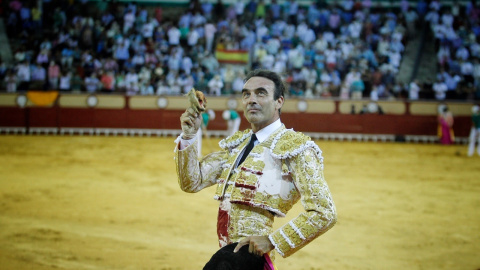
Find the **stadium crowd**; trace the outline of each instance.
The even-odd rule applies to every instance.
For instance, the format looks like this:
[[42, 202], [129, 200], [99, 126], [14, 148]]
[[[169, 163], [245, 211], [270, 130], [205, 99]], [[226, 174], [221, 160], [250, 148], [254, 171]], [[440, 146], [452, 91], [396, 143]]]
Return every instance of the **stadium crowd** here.
[[422, 9], [420, 15], [425, 17], [425, 19], [428, 23], [435, 41], [435, 51], [437, 55], [437, 61], [438, 71], [435, 82], [431, 85], [435, 94], [435, 98], [439, 100], [448, 99], [465, 99], [480, 98], [479, 87], [480, 89], [480, 46], [479, 42], [480, 28], [480, 10], [477, 6], [475, 1], [470, 1], [463, 6], [458, 1], [454, 1], [450, 7], [443, 8], [440, 1], [434, 0]]
[[[480, 85], [480, 65], [477, 59], [470, 64], [471, 56], [478, 56], [480, 49], [477, 40], [480, 33], [478, 19], [480, 12], [473, 1], [465, 6], [456, 3], [450, 8], [443, 10], [439, 1], [420, 1], [414, 6], [407, 0], [402, 0], [398, 8], [375, 9], [371, 0], [348, 0], [328, 5], [326, 1], [315, 1], [308, 5], [301, 5], [295, 0], [277, 1], [237, 1], [228, 6], [220, 0], [216, 2], [193, 0], [178, 14], [171, 14], [173, 9], [160, 6], [145, 6], [130, 2], [104, 1], [13, 0], [4, 2], [3, 17], [13, 52], [14, 64], [0, 63], [0, 75], [7, 92], [55, 89], [65, 92], [86, 92], [125, 93], [129, 95], [179, 95], [194, 87], [215, 96], [240, 93], [245, 74], [249, 69], [264, 68], [279, 72], [288, 84], [290, 96], [319, 97], [333, 97], [358, 99], [364, 97], [374, 100], [396, 98], [442, 98], [435, 83], [414, 81], [410, 83], [395, 81], [406, 46], [425, 16], [438, 40], [439, 81], [451, 81], [471, 87]], [[251, 53], [249, 65], [232, 65], [219, 62], [215, 55], [217, 48], [231, 50], [245, 50]], [[458, 37], [453, 40], [440, 35], [440, 28]], [[443, 56], [447, 50], [454, 53], [452, 58]], [[455, 95], [450, 98], [468, 98], [462, 95]]]

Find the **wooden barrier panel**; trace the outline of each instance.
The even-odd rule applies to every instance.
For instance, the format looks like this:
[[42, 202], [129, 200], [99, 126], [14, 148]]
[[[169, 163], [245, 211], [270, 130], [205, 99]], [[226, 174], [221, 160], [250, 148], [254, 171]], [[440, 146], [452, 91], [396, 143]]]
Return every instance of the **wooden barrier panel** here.
[[344, 100], [346, 101], [341, 100], [343, 101], [339, 101], [339, 112], [342, 114], [351, 114], [352, 110], [354, 110], [355, 114], [358, 114], [360, 112], [364, 105], [365, 105], [369, 102], [367, 101], [359, 101], [361, 100], [355, 101], [350, 101]]
[[[127, 129], [181, 130], [179, 118], [189, 104], [187, 99], [183, 96], [142, 96], [61, 94], [55, 104], [49, 107], [37, 107], [33, 105], [22, 108], [16, 104], [19, 94], [0, 94], [0, 127], [43, 127], [55, 129], [70, 128], [100, 129], [104, 128]], [[438, 102], [421, 102], [383, 101], [378, 103], [384, 111], [385, 115], [371, 114], [358, 115], [358, 110], [369, 101], [360, 100], [356, 101], [348, 100], [319, 99], [315, 100], [293, 99], [288, 99], [282, 110], [282, 120], [288, 128], [292, 128], [298, 131], [318, 133], [386, 134], [401, 135], [424, 135], [435, 136], [437, 129], [437, 112]], [[216, 118], [209, 123], [209, 130], [227, 130], [227, 123], [222, 117], [223, 111], [229, 108], [235, 108], [241, 116], [241, 129], [251, 127], [243, 115], [242, 106], [242, 100], [237, 97], [208, 97], [208, 108], [215, 110]], [[467, 137], [470, 130], [471, 122], [470, 116], [472, 103], [446, 103], [451, 109], [454, 116], [454, 129], [456, 136]], [[350, 114], [352, 105], [355, 106], [357, 114]], [[97, 102], [89, 103], [92, 96]]]
[[335, 113], [336, 109], [336, 106], [335, 101], [331, 100], [321, 100], [313, 101], [307, 100], [309, 106], [307, 112], [312, 113], [327, 113], [331, 114]]
[[[335, 113], [336, 105], [334, 100], [329, 100], [311, 99], [313, 100], [288, 98], [286, 99], [282, 108], [282, 112], [289, 113]], [[241, 106], [239, 110], [242, 110]]]
[[[379, 101], [375, 103], [377, 103], [381, 108], [385, 114], [396, 115], [404, 115], [406, 112], [406, 106], [405, 102], [397, 101]], [[341, 100], [343, 101], [339, 101], [339, 112], [343, 114], [351, 114], [352, 110], [357, 114], [359, 114], [363, 107], [367, 105], [373, 101], [365, 100], [360, 100], [356, 101], [352, 100], [345, 101]]]
[[435, 115], [439, 114], [437, 112], [438, 104], [434, 103], [418, 102], [412, 102], [410, 105], [410, 113], [413, 115]]
[[438, 115], [438, 106], [441, 104], [446, 104], [454, 116], [454, 117], [461, 116], [471, 116], [472, 112], [471, 110], [474, 103], [461, 103], [449, 102], [445, 103], [433, 102], [411, 102], [410, 107], [410, 113], [413, 115]]
[[456, 103], [447, 103], [447, 105], [454, 116], [471, 116], [472, 114], [472, 108], [474, 104]]
[[170, 110], [181, 110], [185, 111], [185, 110], [189, 105], [187, 98], [182, 96], [171, 96], [167, 98], [168, 103], [165, 109]]
[[17, 107], [17, 104], [16, 99], [18, 95], [19, 94], [1, 94], [0, 97], [0, 106], [3, 107]]
[[58, 103], [61, 108], [88, 108], [87, 100], [88, 96], [89, 95], [72, 94], [68, 94], [70, 95], [61, 95], [59, 98]]
[[133, 96], [129, 97], [129, 108], [133, 110], [155, 110], [159, 109], [158, 104], [157, 102], [159, 97], [157, 96]]
[[401, 101], [378, 101], [378, 105], [381, 106], [382, 109], [385, 114], [404, 115], [406, 112], [406, 103]]
[[96, 105], [96, 108], [103, 109], [121, 109], [125, 108], [126, 104], [126, 97], [122, 95], [95, 95], [98, 99], [98, 105]]

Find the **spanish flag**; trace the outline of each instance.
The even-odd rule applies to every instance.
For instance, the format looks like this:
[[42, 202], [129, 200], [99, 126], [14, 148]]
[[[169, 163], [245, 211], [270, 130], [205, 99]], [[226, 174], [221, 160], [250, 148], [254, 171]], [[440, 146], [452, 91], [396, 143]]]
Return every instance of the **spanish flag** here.
[[249, 61], [249, 52], [246, 50], [235, 50], [217, 49], [215, 54], [217, 59], [219, 63], [238, 64], [247, 64]]

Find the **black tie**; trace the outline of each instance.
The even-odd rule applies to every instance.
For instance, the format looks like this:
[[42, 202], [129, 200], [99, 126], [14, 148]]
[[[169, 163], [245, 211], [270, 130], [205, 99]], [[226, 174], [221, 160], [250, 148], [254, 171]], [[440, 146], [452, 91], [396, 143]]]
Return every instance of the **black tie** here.
[[255, 134], [252, 134], [251, 139], [249, 143], [245, 149], [245, 150], [237, 166], [241, 164], [245, 159], [248, 155], [254, 146], [255, 142], [257, 139]]

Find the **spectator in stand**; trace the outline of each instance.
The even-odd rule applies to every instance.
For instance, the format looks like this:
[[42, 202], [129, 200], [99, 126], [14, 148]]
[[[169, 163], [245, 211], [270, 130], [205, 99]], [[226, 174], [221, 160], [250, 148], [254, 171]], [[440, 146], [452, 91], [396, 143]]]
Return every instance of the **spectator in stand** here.
[[171, 93], [171, 91], [169, 87], [163, 78], [158, 81], [157, 86], [156, 94], [159, 95], [170, 95]]
[[84, 82], [85, 88], [88, 93], [96, 93], [100, 85], [100, 81], [99, 80], [94, 72], [92, 72], [89, 76], [85, 77]]
[[189, 92], [194, 86], [195, 81], [194, 80], [192, 75], [190, 74], [186, 74], [186, 73], [182, 71], [180, 74], [179, 81], [178, 79], [179, 84], [182, 89], [182, 93], [185, 94]]
[[33, 31], [37, 32], [37, 33], [42, 31], [42, 10], [39, 6], [35, 5], [31, 10], [32, 22], [32, 27]]
[[51, 60], [48, 69], [48, 75], [49, 89], [58, 89], [59, 80], [60, 74], [60, 68], [58, 64], [55, 61]]
[[244, 81], [245, 75], [243, 71], [242, 69], [242, 71], [238, 71], [237, 70], [236, 75], [232, 83], [232, 89], [234, 94], [239, 95], [240, 95], [243, 88]]
[[71, 73], [65, 70], [61, 72], [61, 75], [59, 79], [59, 90], [62, 91], [70, 91], [72, 90], [71, 83]]
[[221, 95], [221, 91], [224, 85], [224, 84], [220, 76], [221, 75], [215, 75], [213, 79], [212, 79], [208, 82], [209, 92], [210, 95], [214, 95], [219, 96]]
[[127, 89], [127, 93], [129, 89], [133, 91], [136, 91], [131, 89], [138, 89], [139, 79], [139, 77], [134, 68], [130, 68], [125, 76], [125, 85]]
[[437, 78], [437, 80], [433, 85], [433, 90], [435, 93], [435, 98], [438, 100], [445, 100], [446, 96], [446, 91], [447, 93], [448, 88], [444, 81], [440, 78]]
[[233, 91], [232, 86], [233, 82], [235, 79], [236, 73], [234, 69], [233, 69], [231, 65], [227, 65], [225, 69], [222, 70], [222, 77], [225, 85], [225, 93], [227, 94], [231, 94]]
[[105, 61], [103, 65], [103, 68], [107, 71], [111, 71], [115, 73], [117, 73], [119, 71], [119, 67], [116, 61], [112, 57], [108, 57]]
[[134, 55], [132, 59], [132, 63], [135, 67], [135, 70], [139, 71], [145, 64], [145, 58], [143, 54], [139, 51], [137, 51]]
[[17, 76], [13, 70], [8, 70], [6, 75], [4, 79], [6, 86], [6, 88], [7, 92], [12, 93], [16, 92], [17, 90]]
[[187, 55], [185, 55], [182, 60], [181, 65], [182, 68], [186, 74], [190, 74], [193, 67], [193, 62], [191, 58]]
[[352, 99], [362, 99], [362, 95], [364, 90], [365, 90], [365, 86], [363, 81], [361, 78], [359, 73], [355, 73], [357, 74], [354, 74], [350, 87], [350, 90], [352, 94]]
[[[343, 99], [349, 99], [350, 97], [350, 92], [352, 84], [355, 80], [357, 80], [361, 78], [361, 74], [357, 66], [353, 67], [352, 67], [345, 77], [341, 88], [340, 95]], [[352, 91], [352, 98], [358, 99], [362, 96], [358, 97], [358, 92], [354, 94]]]
[[446, 43], [442, 42], [438, 51], [437, 52], [437, 60], [440, 67], [441, 68], [446, 68], [447, 63], [451, 60], [450, 55], [450, 49], [447, 45]]
[[129, 82], [131, 83], [126, 82], [126, 95], [133, 96], [133, 95], [137, 95], [140, 91], [139, 85], [134, 83], [135, 82]]
[[139, 90], [141, 95], [154, 95], [155, 93], [155, 89], [153, 84], [149, 81], [142, 81], [140, 84], [140, 88]]
[[[167, 80], [168, 80], [172, 95], [181, 95], [182, 87], [181, 82], [182, 84], [181, 78], [179, 73], [175, 72], [171, 73], [170, 72], [167, 76]], [[172, 76], [169, 77], [170, 73]]]
[[465, 85], [469, 85], [473, 86], [474, 80], [473, 74], [474, 70], [474, 67], [470, 60], [466, 59], [468, 60], [462, 61], [464, 60], [460, 60], [460, 71], [463, 78]]
[[124, 21], [123, 28], [123, 32], [124, 34], [128, 34], [130, 30], [134, 25], [134, 23], [136, 19], [135, 13], [132, 9], [128, 9], [124, 16], [123, 17], [123, 23]]
[[47, 67], [49, 62], [49, 53], [48, 49], [42, 49], [39, 54], [38, 54], [36, 59], [36, 63], [45, 67]]
[[456, 99], [457, 97], [457, 93], [456, 93], [458, 85], [462, 80], [462, 79], [459, 75], [452, 72], [443, 72], [440, 76], [447, 86], [446, 99]]
[[121, 69], [125, 68], [124, 67], [125, 62], [130, 58], [129, 48], [127, 41], [121, 41], [120, 44], [116, 45], [114, 51], [114, 57], [116, 60], [120, 68]]
[[297, 16], [299, 12], [299, 6], [297, 1], [293, 0], [287, 0], [289, 1], [285, 4], [288, 4], [288, 8], [283, 9], [285, 10], [285, 11], [288, 15], [288, 23], [295, 25], [297, 25]]
[[328, 19], [328, 25], [330, 29], [333, 33], [338, 34], [340, 30], [341, 18], [337, 9], [333, 9], [330, 14], [329, 18]]
[[102, 86], [101, 91], [105, 93], [112, 93], [115, 89], [115, 79], [113, 71], [109, 71], [103, 70], [101, 72], [100, 82]]
[[459, 60], [467, 61], [469, 58], [469, 53], [468, 49], [461, 45], [457, 50], [455, 54], [456, 59]]
[[31, 77], [32, 83], [31, 87], [35, 90], [46, 90], [48, 85], [47, 80], [47, 74], [45, 69], [42, 65], [38, 64], [32, 67]]
[[432, 0], [429, 5], [429, 9], [439, 12], [441, 8], [441, 4], [440, 1], [436, 0]]
[[418, 80], [413, 80], [409, 85], [409, 99], [412, 100], [418, 100], [419, 98], [420, 86]]
[[168, 42], [170, 46], [176, 46], [180, 45], [180, 41], [181, 33], [179, 29], [174, 25], [171, 25], [168, 31], [167, 32], [168, 38]]
[[213, 51], [213, 46], [215, 34], [218, 31], [213, 23], [206, 23], [204, 27], [204, 31], [205, 37], [206, 46], [205, 47], [206, 51], [212, 53]]
[[201, 6], [203, 13], [207, 20], [212, 20], [212, 16], [213, 4], [210, 2], [205, 2], [201, 1], [203, 2]]
[[73, 72], [72, 74], [71, 85], [71, 89], [73, 93], [79, 93], [86, 90], [85, 87], [84, 81], [78, 72]]
[[125, 74], [125, 70], [124, 72], [123, 70], [118, 73], [116, 73], [114, 77], [115, 77], [115, 85], [114, 87], [117, 92], [125, 93], [126, 89]]
[[62, 49], [61, 54], [61, 65], [64, 67], [68, 68], [72, 68], [73, 63], [74, 59], [74, 52], [70, 46], [68, 45]]
[[207, 51], [206, 50], [205, 55], [201, 61], [200, 60], [200, 65], [205, 67], [207, 71], [207, 72], [212, 74], [216, 72], [218, 70], [219, 66], [219, 64], [217, 60], [213, 54]]

